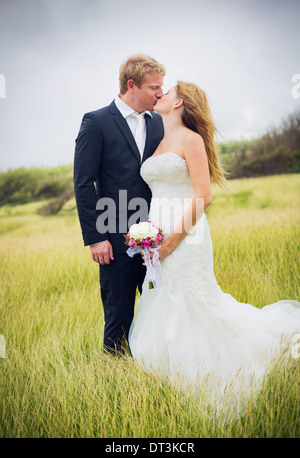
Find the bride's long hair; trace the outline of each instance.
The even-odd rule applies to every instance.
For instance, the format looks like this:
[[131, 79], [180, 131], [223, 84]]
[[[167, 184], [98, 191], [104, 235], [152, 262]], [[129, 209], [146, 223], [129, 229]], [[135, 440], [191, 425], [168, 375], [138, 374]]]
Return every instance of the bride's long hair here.
[[228, 189], [226, 178], [227, 173], [224, 170], [215, 140], [215, 135], [217, 130], [213, 120], [206, 93], [194, 83], [178, 81], [176, 87], [176, 93], [179, 98], [183, 100], [183, 108], [182, 121], [185, 126], [197, 133], [200, 134], [204, 142], [208, 160], [210, 176], [215, 183], [220, 187], [224, 189]]

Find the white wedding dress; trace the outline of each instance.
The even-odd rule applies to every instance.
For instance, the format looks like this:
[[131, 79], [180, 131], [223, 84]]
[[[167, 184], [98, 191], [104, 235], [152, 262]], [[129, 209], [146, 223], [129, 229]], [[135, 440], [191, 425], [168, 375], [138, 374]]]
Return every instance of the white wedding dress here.
[[[217, 380], [222, 392], [232, 382], [237, 383], [244, 388], [252, 383], [256, 388], [269, 366], [273, 356], [285, 345], [291, 345], [291, 340], [294, 333], [300, 333], [300, 301], [284, 300], [259, 309], [251, 305], [237, 302], [231, 295], [223, 292], [217, 282], [214, 274], [212, 241], [206, 216], [204, 213], [194, 228], [161, 264], [161, 286], [159, 290], [149, 289], [146, 277], [129, 334], [129, 343], [133, 358], [148, 372], [153, 372], [171, 381], [180, 380], [187, 384], [201, 384], [204, 377]], [[152, 196], [149, 219], [162, 229], [166, 239], [181, 219], [194, 194], [185, 160], [171, 152], [148, 158], [141, 167], [141, 175], [151, 188]]]

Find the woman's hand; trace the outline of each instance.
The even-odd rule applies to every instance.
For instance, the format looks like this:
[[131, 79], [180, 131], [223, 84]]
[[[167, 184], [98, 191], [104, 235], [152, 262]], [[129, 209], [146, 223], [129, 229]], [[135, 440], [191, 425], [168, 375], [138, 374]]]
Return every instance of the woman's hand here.
[[[173, 250], [173, 248], [169, 245], [167, 241], [163, 242], [162, 241], [161, 247], [158, 251], [159, 257], [159, 261], [162, 262], [162, 260], [168, 256]], [[153, 252], [150, 252], [150, 259], [152, 259], [154, 254]], [[144, 256], [142, 253], [142, 257], [144, 261]], [[142, 265], [146, 265], [145, 263]]]

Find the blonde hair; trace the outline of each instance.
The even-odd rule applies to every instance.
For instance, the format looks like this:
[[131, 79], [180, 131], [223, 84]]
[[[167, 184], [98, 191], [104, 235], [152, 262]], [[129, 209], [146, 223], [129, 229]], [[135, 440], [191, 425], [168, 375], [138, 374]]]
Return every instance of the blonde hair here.
[[215, 183], [220, 187], [224, 189], [228, 189], [226, 178], [227, 173], [224, 170], [214, 137], [217, 131], [216, 127], [213, 120], [206, 94], [203, 90], [193, 83], [178, 81], [176, 88], [176, 93], [179, 98], [183, 100], [183, 108], [182, 121], [185, 126], [197, 133], [200, 134], [204, 142], [205, 147], [208, 160], [210, 176]]
[[136, 54], [131, 56], [121, 65], [119, 73], [119, 81], [120, 91], [121, 95], [125, 94], [128, 90], [127, 83], [131, 78], [135, 83], [139, 88], [143, 82], [146, 73], [151, 73], [156, 72], [165, 75], [165, 69], [163, 65], [153, 58], [149, 56], [142, 54]]

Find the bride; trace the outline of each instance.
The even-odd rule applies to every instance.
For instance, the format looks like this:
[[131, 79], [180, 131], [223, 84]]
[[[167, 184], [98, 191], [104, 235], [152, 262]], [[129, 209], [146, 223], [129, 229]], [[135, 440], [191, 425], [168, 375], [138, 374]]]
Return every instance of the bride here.
[[283, 300], [259, 309], [249, 304], [237, 302], [230, 294], [223, 293], [214, 276], [212, 239], [204, 210], [211, 204], [211, 179], [219, 186], [226, 187], [226, 180], [222, 169], [214, 140], [215, 127], [205, 93], [196, 84], [180, 82], [157, 102], [154, 110], [162, 115], [165, 135], [153, 156], [147, 159], [141, 167], [141, 175], [148, 184], [152, 192], [149, 220], [162, 229], [164, 237], [159, 253], [161, 268], [160, 289], [149, 289], [147, 279], [144, 283], [143, 290], [129, 334], [129, 344], [132, 355], [146, 371], [156, 373], [168, 380], [183, 380], [185, 385], [197, 385], [206, 377], [215, 380], [223, 391], [232, 381], [244, 388], [252, 383], [257, 387], [275, 355], [285, 345], [290, 345], [293, 334], [300, 332], [300, 303], [292, 300]]

